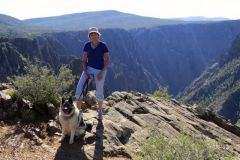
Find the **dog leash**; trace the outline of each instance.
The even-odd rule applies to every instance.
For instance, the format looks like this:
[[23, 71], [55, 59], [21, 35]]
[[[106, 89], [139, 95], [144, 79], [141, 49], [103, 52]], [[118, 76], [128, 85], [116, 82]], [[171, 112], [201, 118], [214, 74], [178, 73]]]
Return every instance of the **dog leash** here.
[[90, 74], [89, 76], [91, 77], [87, 79], [86, 80], [84, 83], [82, 91], [78, 99], [79, 101], [82, 95], [83, 95], [84, 98], [86, 96], [88, 91], [88, 87], [89, 79], [92, 79], [90, 80], [94, 79], [94, 75]]
[[84, 84], [83, 87], [82, 93], [84, 97], [85, 95], [86, 97], [88, 90], [88, 85], [89, 79], [87, 79]]
[[88, 84], [89, 80], [87, 79], [84, 83], [82, 91], [78, 99], [79, 101], [82, 95], [83, 95], [84, 98], [87, 94], [88, 90]]

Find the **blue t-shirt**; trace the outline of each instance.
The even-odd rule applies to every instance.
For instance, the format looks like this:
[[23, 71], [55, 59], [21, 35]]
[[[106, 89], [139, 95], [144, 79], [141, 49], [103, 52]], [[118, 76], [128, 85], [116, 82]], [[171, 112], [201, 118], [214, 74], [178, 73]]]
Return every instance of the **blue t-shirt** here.
[[87, 52], [88, 58], [87, 66], [93, 67], [93, 68], [97, 69], [102, 70], [104, 66], [104, 53], [107, 53], [108, 51], [108, 49], [105, 43], [101, 42], [99, 42], [96, 48], [92, 48], [91, 43], [92, 42], [87, 42], [84, 47], [83, 51], [86, 52]]

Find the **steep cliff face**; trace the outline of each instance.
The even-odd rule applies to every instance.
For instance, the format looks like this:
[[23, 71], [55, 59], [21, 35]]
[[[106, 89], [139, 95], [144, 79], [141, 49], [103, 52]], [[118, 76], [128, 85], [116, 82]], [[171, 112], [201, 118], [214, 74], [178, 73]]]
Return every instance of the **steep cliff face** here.
[[[120, 29], [112, 29], [102, 30], [102, 40], [107, 43], [110, 49], [111, 59], [111, 66], [108, 73], [111, 80], [107, 80], [111, 85], [110, 90], [132, 90], [147, 91], [147, 92], [155, 90], [161, 85], [168, 87], [171, 94], [175, 95], [182, 90], [194, 80], [197, 76], [220, 55], [224, 53], [229, 47], [232, 41], [240, 30], [240, 21], [232, 21], [230, 22], [226, 22], [210, 24], [203, 24], [167, 26], [162, 26], [154, 28], [132, 30], [128, 32]], [[82, 55], [82, 50], [84, 42], [88, 41], [87, 36], [87, 32], [78, 32], [56, 33], [51, 36], [58, 41], [71, 53], [79, 57]], [[139, 83], [135, 83], [133, 87], [130, 83], [137, 79], [143, 82]]]
[[153, 76], [151, 72], [144, 67], [144, 61], [148, 61], [148, 59], [144, 59], [141, 54], [141, 50], [139, 46], [136, 42], [134, 38], [127, 32], [123, 30], [103, 30], [104, 39], [107, 43], [110, 49], [111, 61], [108, 72], [109, 73], [109, 77], [108, 81], [113, 88], [113, 90], [125, 90], [129, 91], [131, 90], [135, 90], [143, 92], [151, 92], [158, 88], [160, 85], [157, 78]]
[[68, 55], [68, 59], [71, 58], [71, 57], [58, 42], [53, 42], [55, 41], [46, 37], [36, 37], [32, 39], [24, 38], [6, 39], [1, 39], [0, 44], [0, 55], [1, 59], [0, 62], [1, 69], [0, 71], [1, 75], [0, 80], [2, 81], [6, 81], [6, 76], [11, 76], [22, 73], [23, 71], [23, 66], [26, 65], [26, 62], [37, 62], [43, 65], [45, 65], [49, 66], [55, 70], [55, 71], [59, 68], [61, 64], [65, 62], [66, 60], [62, 58], [64, 55]]
[[[135, 90], [145, 92], [151, 92], [160, 86], [159, 85], [158, 80], [153, 76], [145, 68], [143, 64], [144, 59], [141, 56], [139, 48], [136, 43], [132, 37], [127, 31], [119, 29], [110, 29], [108, 30], [103, 30], [102, 32], [104, 36], [102, 37], [102, 41], [106, 42], [109, 47], [109, 50], [111, 58], [111, 62], [108, 71], [106, 86], [110, 92], [117, 90]], [[14, 46], [16, 51], [25, 58], [31, 61], [37, 61], [41, 64], [50, 66], [55, 70], [57, 70], [61, 64], [65, 63], [69, 64], [75, 58], [81, 58], [84, 44], [88, 41], [87, 32], [64, 32], [60, 33], [45, 34], [31, 39], [24, 38], [6, 39], [7, 42]], [[79, 76], [81, 73], [81, 61], [75, 60], [71, 63], [74, 63], [73, 72]], [[5, 80], [5, 75], [2, 80]]]
[[[106, 86], [110, 92], [117, 90], [125, 90], [129, 91], [131, 90], [135, 90], [143, 92], [151, 92], [160, 86], [157, 79], [145, 68], [143, 61], [148, 61], [144, 59], [140, 53], [140, 48], [129, 32], [121, 29], [109, 29], [107, 30], [102, 30], [102, 41], [106, 43], [109, 49], [110, 57], [110, 63], [108, 69], [106, 82]], [[67, 51], [76, 56], [82, 58], [82, 52], [84, 44], [88, 41], [87, 32], [76, 32], [75, 34], [69, 33], [71, 34], [59, 33], [52, 35], [55, 39], [59, 41], [65, 47]], [[74, 67], [82, 67], [79, 60], [77, 64], [74, 60], [75, 65], [72, 69], [79, 75], [81, 74], [81, 69], [78, 73], [74, 70], [79, 70]]]
[[[144, 92], [151, 92], [158, 89], [161, 86], [168, 86], [170, 93], [175, 95], [193, 81], [208, 65], [212, 63], [214, 59], [225, 52], [234, 38], [240, 30], [240, 21], [231, 21], [221, 23], [205, 24], [166, 26], [162, 26], [149, 29], [140, 29], [128, 31], [120, 29], [109, 29], [101, 30], [102, 34], [102, 41], [107, 43], [110, 51], [111, 58], [111, 62], [108, 70], [107, 83], [110, 91], [120, 90], [134, 90]], [[76, 57], [81, 58], [84, 43], [88, 42], [87, 31], [81, 31], [79, 32], [61, 32], [44, 34], [31, 39], [25, 38], [17, 38], [6, 41], [13, 45], [19, 53], [28, 59], [33, 60], [37, 58], [41, 63], [46, 64], [52, 67], [56, 70], [63, 63], [70, 63]], [[81, 63], [74, 63], [77, 68], [73, 68], [75, 73], [80, 74]]]
[[180, 91], [190, 83], [194, 79], [201, 74], [201, 72], [219, 56], [225, 52], [229, 48], [231, 43], [236, 36], [240, 31], [240, 24], [239, 20], [234, 22], [228, 22], [212, 24], [200, 24], [184, 25], [166, 26], [162, 26], [150, 29], [138, 29], [131, 32], [142, 49], [141, 52], [145, 59], [147, 59], [151, 62], [144, 63], [147, 69], [151, 70], [158, 77], [163, 77], [162, 83], [169, 86], [169, 90], [174, 95]]
[[0, 81], [2, 80], [6, 80], [7, 76], [11, 76], [23, 71], [24, 64], [24, 60], [23, 60], [21, 55], [17, 50], [11, 43], [7, 42], [3, 42], [1, 43], [0, 44]]
[[240, 117], [240, 102], [239, 98], [240, 86], [240, 36], [239, 34], [232, 44], [232, 45], [228, 52], [224, 55], [213, 65], [209, 68], [198, 78], [187, 88], [185, 90], [182, 95], [182, 100], [188, 102], [193, 103], [197, 103], [203, 106], [209, 107], [210, 108], [231, 120], [234, 124]]

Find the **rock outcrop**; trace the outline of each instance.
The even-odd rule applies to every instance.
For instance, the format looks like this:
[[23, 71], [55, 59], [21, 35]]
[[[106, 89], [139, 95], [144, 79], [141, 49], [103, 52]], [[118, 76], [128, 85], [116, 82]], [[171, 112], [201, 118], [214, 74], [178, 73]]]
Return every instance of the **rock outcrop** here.
[[[196, 107], [191, 107], [181, 104], [174, 100], [170, 100], [158, 98], [156, 99], [139, 93], [115, 92], [106, 99], [105, 107], [106, 109], [103, 122], [104, 128], [104, 144], [108, 144], [105, 150], [109, 152], [116, 147], [122, 147], [126, 153], [131, 154], [139, 151], [139, 146], [149, 135], [152, 128], [158, 128], [161, 134], [165, 135], [166, 137], [170, 137], [175, 134], [182, 133], [188, 134], [197, 137], [203, 137], [212, 141], [216, 141], [222, 139], [224, 144], [226, 144], [230, 152], [234, 152], [239, 155], [240, 153], [240, 128], [231, 124], [222, 117], [215, 114], [208, 110]], [[85, 118], [89, 118], [95, 114], [85, 113]]]
[[[220, 138], [225, 147], [224, 152], [228, 152], [240, 157], [240, 128], [233, 125], [223, 118], [206, 109], [184, 105], [172, 99], [155, 98], [136, 92], [114, 92], [104, 100], [104, 116], [103, 121], [98, 121], [95, 102], [87, 102], [93, 104], [84, 110], [84, 120], [93, 127], [85, 134], [85, 143], [81, 140], [75, 141], [74, 145], [69, 145], [67, 140], [60, 144], [58, 141], [61, 134], [59, 125], [52, 120], [47, 124], [43, 124], [39, 126], [30, 125], [16, 124], [15, 129], [13, 126], [9, 127], [5, 122], [1, 122], [0, 141], [0, 150], [0, 156], [6, 159], [12, 159], [17, 156], [33, 159], [30, 155], [40, 158], [45, 158], [58, 160], [65, 159], [132, 159], [139, 153], [141, 144], [149, 137], [150, 133], [153, 128], [159, 130], [160, 134], [166, 137], [170, 137], [179, 133], [183, 133], [189, 135], [206, 139], [212, 142], [217, 142]], [[8, 130], [8, 135], [3, 136], [4, 131]], [[21, 152], [30, 147], [31, 149], [27, 152]], [[27, 145], [26, 139], [30, 139], [28, 141], [32, 146]], [[10, 154], [14, 149], [15, 155]], [[52, 134], [45, 134], [49, 132]]]

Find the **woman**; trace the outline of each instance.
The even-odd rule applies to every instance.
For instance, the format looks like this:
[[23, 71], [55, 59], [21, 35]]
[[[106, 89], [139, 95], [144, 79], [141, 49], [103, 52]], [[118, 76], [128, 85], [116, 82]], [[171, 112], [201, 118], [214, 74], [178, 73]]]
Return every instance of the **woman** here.
[[105, 43], [101, 42], [100, 39], [101, 34], [100, 33], [96, 27], [91, 27], [93, 28], [89, 28], [88, 35], [90, 42], [87, 42], [84, 47], [83, 52], [82, 64], [83, 66], [83, 72], [78, 83], [76, 91], [75, 96], [78, 100], [77, 104], [81, 103], [82, 99], [82, 95], [81, 94], [85, 80], [90, 78], [90, 75], [93, 75], [96, 85], [96, 95], [98, 103], [98, 119], [102, 120], [102, 114], [103, 116], [102, 110], [102, 106], [104, 98], [104, 92], [103, 88], [105, 79], [107, 66], [109, 62], [109, 54], [108, 49]]

